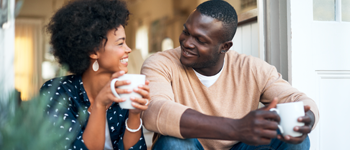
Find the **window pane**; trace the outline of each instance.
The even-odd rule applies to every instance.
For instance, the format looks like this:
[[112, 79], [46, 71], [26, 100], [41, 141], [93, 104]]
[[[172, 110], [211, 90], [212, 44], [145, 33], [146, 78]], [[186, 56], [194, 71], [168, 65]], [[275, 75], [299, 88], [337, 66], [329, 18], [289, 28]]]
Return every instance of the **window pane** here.
[[314, 20], [323, 21], [335, 21], [335, 0], [313, 0], [313, 16]]
[[342, 0], [342, 5], [341, 3], [342, 7], [341, 5], [342, 9], [342, 21], [346, 21], [350, 22], [350, 0]]

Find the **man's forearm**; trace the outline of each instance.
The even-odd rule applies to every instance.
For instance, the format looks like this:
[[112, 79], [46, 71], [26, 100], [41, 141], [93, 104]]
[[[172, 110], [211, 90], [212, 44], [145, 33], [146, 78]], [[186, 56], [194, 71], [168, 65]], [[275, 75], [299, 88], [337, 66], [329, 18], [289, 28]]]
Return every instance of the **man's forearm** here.
[[227, 118], [210, 116], [200, 113], [192, 109], [187, 109], [183, 114], [181, 117], [180, 124], [180, 129], [181, 135], [185, 138], [204, 138], [211, 139], [232, 140], [237, 140], [237, 137], [236, 137], [232, 126], [236, 123], [236, 120]]

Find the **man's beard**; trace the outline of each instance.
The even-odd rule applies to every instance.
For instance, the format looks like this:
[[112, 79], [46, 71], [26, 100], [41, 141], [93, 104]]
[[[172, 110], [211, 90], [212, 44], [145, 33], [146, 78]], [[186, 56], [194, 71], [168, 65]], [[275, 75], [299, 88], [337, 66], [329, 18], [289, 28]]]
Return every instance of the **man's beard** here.
[[[211, 67], [216, 65], [219, 59], [220, 55], [221, 54], [214, 53], [212, 58], [209, 60], [204, 62], [189, 64], [185, 65], [188, 67], [191, 67], [196, 69], [207, 68]], [[183, 64], [182, 61], [181, 63]], [[181, 59], [180, 60], [181, 62]]]

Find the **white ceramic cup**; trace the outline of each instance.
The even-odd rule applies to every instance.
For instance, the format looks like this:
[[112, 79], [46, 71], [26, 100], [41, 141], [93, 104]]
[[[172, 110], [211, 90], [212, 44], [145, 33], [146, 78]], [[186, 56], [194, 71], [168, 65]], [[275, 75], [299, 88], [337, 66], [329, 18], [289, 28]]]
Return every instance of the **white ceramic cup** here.
[[294, 131], [293, 128], [296, 126], [304, 126], [304, 124], [303, 122], [299, 122], [296, 120], [300, 117], [304, 116], [305, 114], [303, 102], [290, 102], [292, 103], [287, 103], [277, 104], [277, 108], [271, 108], [270, 111], [276, 111], [279, 115], [281, 119], [280, 121], [279, 128], [283, 136], [289, 135], [293, 137], [298, 137], [302, 135], [302, 133]]
[[[110, 87], [113, 94], [118, 98], [125, 98], [126, 100], [126, 101], [119, 103], [120, 107], [123, 109], [136, 109], [131, 105], [132, 101], [130, 99], [130, 97], [140, 98], [143, 97], [139, 94], [133, 91], [133, 89], [138, 87], [140, 85], [144, 85], [145, 83], [145, 75], [135, 74], [125, 74], [121, 76], [112, 80], [110, 85], [112, 86]], [[128, 85], [119, 86], [118, 88], [124, 89], [128, 89], [132, 91], [132, 93], [124, 94], [118, 94], [116, 91], [115, 86], [115, 82], [117, 81], [121, 81], [124, 80], [129, 80], [131, 83]]]

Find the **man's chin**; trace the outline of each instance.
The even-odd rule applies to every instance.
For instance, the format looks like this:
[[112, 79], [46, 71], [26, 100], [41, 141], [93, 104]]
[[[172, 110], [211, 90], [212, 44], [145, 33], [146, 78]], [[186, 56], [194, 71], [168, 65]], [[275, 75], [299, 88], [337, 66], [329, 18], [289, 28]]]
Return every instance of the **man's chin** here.
[[181, 55], [180, 60], [181, 64], [187, 67], [191, 67], [194, 66], [194, 63], [188, 62], [190, 61], [185, 59], [187, 58], [183, 58]]

